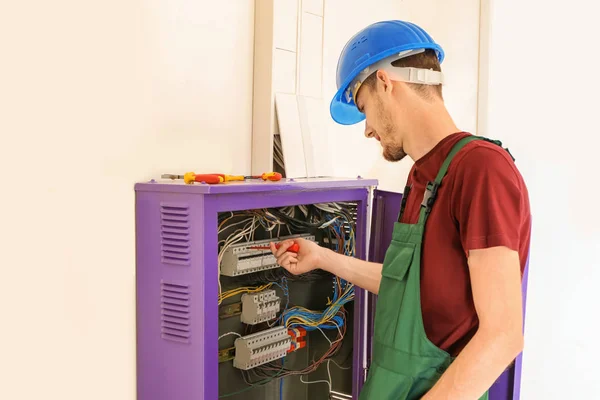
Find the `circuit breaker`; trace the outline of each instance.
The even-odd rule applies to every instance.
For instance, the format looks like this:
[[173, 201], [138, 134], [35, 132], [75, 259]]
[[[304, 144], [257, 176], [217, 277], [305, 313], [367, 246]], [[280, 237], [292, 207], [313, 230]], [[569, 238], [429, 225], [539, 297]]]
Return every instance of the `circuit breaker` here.
[[242, 306], [241, 321], [246, 324], [254, 325], [277, 318], [276, 317], [280, 309], [281, 300], [277, 295], [275, 290], [269, 289], [253, 294], [242, 294], [241, 298]]
[[[272, 241], [272, 239], [247, 242], [231, 245], [224, 253], [221, 263], [221, 274], [232, 277], [275, 268], [278, 268], [277, 261], [275, 257], [270, 250], [260, 249], [256, 249], [253, 247], [267, 247]], [[315, 241], [314, 235], [303, 234], [305, 235], [292, 235], [279, 238], [279, 240], [291, 239], [300, 237], [305, 239]]]
[[291, 341], [291, 337], [285, 327], [277, 327], [258, 332], [235, 340], [235, 357], [233, 361], [233, 366], [239, 369], [247, 370], [258, 366], [284, 357], [290, 349]]

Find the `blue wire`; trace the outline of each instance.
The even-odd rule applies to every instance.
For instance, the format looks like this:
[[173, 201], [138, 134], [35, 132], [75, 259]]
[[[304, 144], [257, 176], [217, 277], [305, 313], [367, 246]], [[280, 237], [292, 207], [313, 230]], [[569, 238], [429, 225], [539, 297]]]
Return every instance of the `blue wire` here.
[[289, 289], [286, 277], [285, 276], [281, 278], [281, 285], [276, 282], [273, 282], [273, 284], [279, 287], [283, 292], [283, 293], [286, 297], [286, 304], [283, 311], [282, 312], [275, 322], [277, 324], [283, 317], [288, 308], [289, 304]]
[[[283, 389], [284, 377], [281, 377], [280, 379], [280, 383], [279, 387], [280, 391], [279, 396], [280, 400], [283, 400]], [[282, 367], [283, 369], [284, 358], [282, 360]]]
[[[302, 311], [295, 309], [288, 309], [289, 303], [289, 289], [285, 277], [280, 284], [273, 282], [283, 291], [287, 298], [286, 306], [276, 321], [282, 320], [282, 326], [288, 326], [288, 322], [291, 318], [298, 317], [304, 320], [315, 323], [323, 319], [324, 314], [333, 315], [327, 322], [317, 326], [304, 324], [299, 322], [292, 323], [288, 328], [301, 327], [309, 331], [320, 329], [324, 330], [339, 329], [344, 325], [344, 319], [337, 315], [340, 308], [354, 298], [355, 291], [353, 286], [348, 290], [348, 282], [340, 278], [341, 288], [342, 292], [339, 291], [334, 279], [334, 284], [333, 297], [330, 306], [321, 313]], [[341, 240], [334, 244], [332, 242], [332, 246], [337, 252], [343, 246], [345, 255], [353, 255], [353, 249], [349, 247], [349, 242], [352, 238], [347, 235], [344, 229], [344, 221], [337, 219], [329, 226]], [[328, 221], [336, 217], [327, 213], [325, 216]]]

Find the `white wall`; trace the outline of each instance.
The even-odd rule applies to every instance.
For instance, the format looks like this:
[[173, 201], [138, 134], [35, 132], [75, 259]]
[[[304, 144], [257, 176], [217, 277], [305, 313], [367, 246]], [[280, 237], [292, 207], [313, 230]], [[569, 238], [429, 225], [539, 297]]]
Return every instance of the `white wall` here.
[[49, 2], [3, 2], [0, 8], [0, 168], [2, 172], [0, 254], [0, 399], [123, 400], [135, 399], [134, 222], [134, 182], [156, 176], [163, 172], [210, 171], [250, 173], [250, 157], [253, 39], [253, 1], [215, 1], [167, 0], [86, 2], [61, 0]]
[[600, 27], [597, 21], [598, 7], [585, 0], [576, 0], [569, 3], [539, 0], [497, 0], [492, 2], [491, 25], [489, 107], [487, 134], [504, 141], [512, 151], [529, 187], [533, 217], [533, 224], [522, 394], [523, 399], [563, 399], [597, 398], [600, 392], [598, 332], [600, 265], [600, 210], [598, 206], [599, 191], [597, 182], [599, 137], [598, 112], [600, 85], [597, 74], [600, 57], [595, 44], [600, 35]]
[[333, 156], [334, 174], [338, 176], [352, 176], [374, 177], [379, 179], [381, 189], [403, 191], [407, 176], [412, 164], [408, 158], [398, 163], [391, 163], [384, 160], [381, 154], [381, 147], [378, 142], [364, 138], [364, 122], [350, 127], [338, 125], [328, 116], [329, 102], [336, 91], [335, 75], [338, 57], [344, 45], [357, 31], [376, 21], [390, 19], [403, 19], [417, 23], [430, 33], [435, 40], [442, 45], [446, 53], [446, 58], [442, 65], [447, 82], [444, 88], [444, 96], [448, 107], [460, 129], [475, 133], [477, 125], [477, 102], [479, 35], [479, 0], [426, 0], [378, 1], [368, 5], [364, 0], [326, 0], [325, 5], [323, 94], [326, 108], [328, 125], [328, 138], [330, 145], [335, 145], [336, 152]]
[[[0, 169], [4, 175], [1, 196], [0, 270], [3, 285], [0, 294], [0, 399], [134, 399], [135, 389], [133, 183], [167, 172], [222, 170], [237, 173], [250, 172], [253, 23], [253, 1], [247, 0], [221, 2], [178, 0], [80, 2], [61, 0], [54, 2], [14, 2], [0, 9]], [[593, 13], [582, 7], [531, 0], [525, 3], [509, 0], [493, 4], [488, 127], [483, 133], [504, 140], [513, 151], [530, 187], [534, 217], [534, 230], [524, 378], [524, 399], [580, 397], [600, 391], [595, 363], [599, 357], [591, 306], [600, 304], [597, 287], [600, 262], [596, 250], [600, 240], [598, 208], [580, 206], [583, 193], [598, 194], [593, 173], [599, 131], [595, 121], [598, 81], [566, 81], [568, 66], [580, 62], [592, 73], [599, 61], [590, 41], [600, 35]], [[408, 18], [426, 27], [448, 52], [443, 67], [450, 81], [445, 91], [448, 104], [461, 129], [476, 130], [475, 88], [477, 81], [478, 2], [474, 0], [432, 1], [427, 2], [382, 0], [370, 6], [359, 0], [327, 0], [325, 10], [323, 97], [328, 100], [335, 91], [335, 69], [339, 52], [348, 38], [359, 28], [380, 19]], [[382, 160], [378, 143], [364, 139], [361, 126], [343, 127], [329, 123], [329, 138], [346, 156], [334, 156], [337, 175], [379, 177], [383, 188], [401, 191], [410, 163], [391, 164]], [[537, 55], [553, 55], [524, 72], [534, 42]], [[568, 40], [571, 31], [579, 40]]]

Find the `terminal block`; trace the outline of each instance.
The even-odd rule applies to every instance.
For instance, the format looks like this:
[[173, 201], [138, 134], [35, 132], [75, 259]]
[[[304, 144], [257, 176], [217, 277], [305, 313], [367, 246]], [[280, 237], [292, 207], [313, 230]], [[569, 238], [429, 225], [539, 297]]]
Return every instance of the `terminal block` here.
[[288, 353], [293, 352], [302, 348], [306, 347], [306, 335], [307, 333], [305, 328], [300, 327], [288, 329], [288, 333], [291, 338], [291, 344]]
[[258, 241], [240, 243], [232, 245], [224, 252], [221, 263], [221, 274], [232, 277], [264, 270], [276, 268], [278, 267], [275, 257], [270, 250], [254, 249], [252, 247], [268, 246], [270, 242], [277, 242], [289, 239], [300, 238], [308, 240], [315, 241], [315, 236], [311, 235], [303, 234], [301, 235], [295, 235], [274, 239], [270, 239]]
[[247, 324], [253, 325], [268, 321], [276, 318], [278, 311], [279, 313], [281, 303], [280, 299], [277, 295], [275, 290], [269, 289], [257, 293], [249, 294], [243, 294], [241, 298], [242, 305], [241, 322]]
[[242, 337], [235, 340], [235, 357], [233, 361], [234, 367], [244, 370], [248, 370], [281, 358], [285, 357], [291, 345], [291, 338], [286, 327], [279, 326], [273, 328]]

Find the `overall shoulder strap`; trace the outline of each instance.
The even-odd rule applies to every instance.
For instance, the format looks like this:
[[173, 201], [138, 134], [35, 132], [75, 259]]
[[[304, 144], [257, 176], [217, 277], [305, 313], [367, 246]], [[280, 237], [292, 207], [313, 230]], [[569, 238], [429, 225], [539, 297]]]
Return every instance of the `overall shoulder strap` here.
[[405, 207], [406, 209], [407, 199], [409, 194], [412, 187], [412, 185], [406, 185], [403, 193], [401, 201], [401, 205], [398, 218], [397, 221], [400, 222], [404, 213]]
[[419, 221], [420, 224], [425, 224], [427, 218], [431, 210], [436, 198], [438, 189], [442, 182], [454, 157], [464, 146], [473, 141], [478, 140], [483, 140], [502, 146], [501, 142], [478, 136], [468, 136], [458, 141], [453, 147], [442, 164], [434, 181], [428, 183], [426, 188], [421, 206]]

